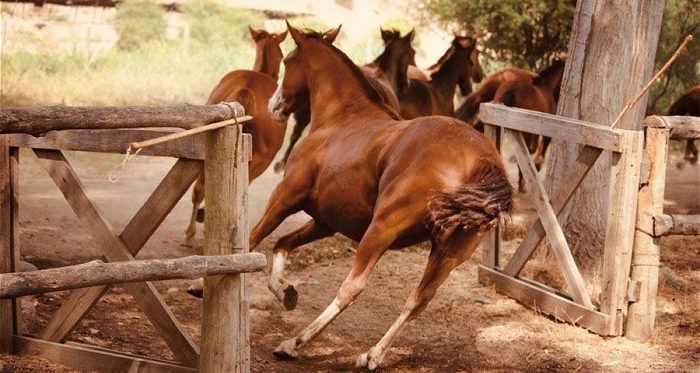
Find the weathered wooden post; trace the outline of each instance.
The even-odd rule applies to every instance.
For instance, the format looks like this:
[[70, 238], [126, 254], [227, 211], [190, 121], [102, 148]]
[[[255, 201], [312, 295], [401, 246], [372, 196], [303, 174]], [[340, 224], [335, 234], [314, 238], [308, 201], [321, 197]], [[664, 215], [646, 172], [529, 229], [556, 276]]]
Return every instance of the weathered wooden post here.
[[[247, 207], [248, 163], [251, 153], [247, 135], [243, 135], [241, 124], [213, 131], [207, 135], [205, 163], [205, 199], [207, 208], [204, 229], [204, 255], [223, 255], [248, 251]], [[248, 307], [246, 278], [244, 274], [228, 276], [209, 276], [204, 279], [204, 288], [201, 352], [199, 369], [200, 373], [248, 373], [250, 369], [250, 357]]]
[[[16, 250], [13, 224], [18, 224], [16, 217], [17, 207], [14, 202], [13, 193], [16, 193], [17, 179], [13, 173], [17, 173], [16, 154], [16, 148], [10, 148], [7, 136], [0, 135], [0, 273], [8, 273], [13, 272], [14, 267], [18, 262], [19, 254]], [[19, 324], [16, 319], [19, 307], [18, 301], [14, 299], [0, 300], [0, 353], [9, 354], [14, 354], [14, 336], [19, 331], [15, 329]]]
[[663, 213], [667, 153], [669, 134], [669, 130], [660, 117], [650, 117], [645, 120], [646, 133], [643, 163], [647, 168], [641, 181], [642, 185], [639, 192], [631, 273], [630, 275], [634, 291], [630, 295], [626, 327], [626, 336], [633, 340], [645, 341], [650, 338], [655, 324], [656, 304], [660, 258], [660, 251], [657, 238], [654, 233], [654, 217]]

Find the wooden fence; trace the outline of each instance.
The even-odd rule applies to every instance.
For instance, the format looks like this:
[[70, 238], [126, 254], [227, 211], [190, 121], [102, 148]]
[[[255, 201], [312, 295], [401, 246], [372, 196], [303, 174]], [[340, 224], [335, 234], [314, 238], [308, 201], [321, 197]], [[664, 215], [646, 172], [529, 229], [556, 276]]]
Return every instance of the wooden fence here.
[[[3, 290], [0, 294], [0, 352], [19, 355], [32, 354], [82, 370], [162, 372], [250, 372], [248, 303], [245, 272], [256, 271], [265, 267], [265, 258], [248, 252], [248, 229], [246, 200], [248, 167], [251, 152], [249, 135], [244, 135], [240, 124], [222, 128], [209, 133], [144, 148], [140, 155], [170, 156], [179, 158], [152, 194], [120, 233], [115, 232], [87, 195], [81, 182], [62, 151], [67, 150], [124, 153], [130, 144], [179, 131], [171, 127], [189, 128], [238, 117], [229, 104], [198, 106], [92, 108], [52, 107], [0, 109], [0, 148], [0, 271]], [[61, 191], [81, 222], [87, 227], [109, 263], [88, 263], [81, 266], [96, 266], [104, 270], [100, 276], [84, 274], [81, 278], [66, 280], [66, 275], [80, 267], [69, 267], [22, 274], [15, 273], [19, 265], [20, 249], [18, 212], [20, 199], [17, 180], [20, 147], [31, 148]], [[107, 291], [110, 285], [125, 282], [122, 287], [129, 292], [171, 349], [176, 361], [156, 360], [78, 344], [61, 342]], [[193, 257], [171, 260], [135, 261], [134, 257], [185, 193], [203, 168], [202, 161], [206, 158], [206, 189], [207, 206], [217, 206], [214, 213], [207, 213], [205, 220], [204, 257]], [[205, 283], [201, 353], [199, 348], [187, 334], [153, 285], [145, 280], [191, 277], [206, 274]], [[71, 292], [49, 322], [37, 336], [21, 335], [22, 314], [17, 296], [27, 294], [25, 286], [10, 288], [17, 281], [26, 285], [31, 283], [36, 293], [66, 288], [79, 288]], [[123, 268], [140, 268], [141, 272], [126, 276]], [[232, 267], [213, 270], [211, 264]], [[193, 263], [199, 265], [199, 269], [186, 266]], [[46, 276], [58, 276], [47, 282]]]
[[[581, 121], [488, 103], [480, 106], [480, 118], [486, 125], [486, 133], [496, 142], [498, 127], [502, 128], [514, 149], [516, 160], [531, 189], [538, 216], [521, 243], [507, 263], [501, 263], [499, 235], [497, 230], [485, 240], [483, 262], [479, 269], [479, 279], [481, 283], [494, 285], [498, 291], [559, 320], [582, 326], [598, 334], [616, 336], [625, 334], [631, 338], [641, 340], [649, 338], [654, 323], [656, 288], [658, 281], [659, 250], [654, 243], [661, 229], [669, 220], [676, 222], [665, 234], [698, 234], [700, 216], [683, 217], [663, 215], [663, 187], [665, 180], [666, 151], [669, 137], [669, 122], [653, 117], [646, 120], [646, 146], [643, 132], [615, 129]], [[603, 263], [601, 304], [595, 307], [585, 290], [585, 284], [566, 242], [558, 217], [592, 166], [604, 150], [611, 152], [610, 197], [607, 216]], [[570, 181], [551, 196], [547, 194], [524, 142], [520, 131], [528, 132], [565, 140], [581, 145], [578, 157], [564, 179]], [[546, 236], [570, 293], [568, 294], [519, 276], [521, 270]], [[695, 119], [674, 120], [678, 138], [700, 138], [700, 126]]]

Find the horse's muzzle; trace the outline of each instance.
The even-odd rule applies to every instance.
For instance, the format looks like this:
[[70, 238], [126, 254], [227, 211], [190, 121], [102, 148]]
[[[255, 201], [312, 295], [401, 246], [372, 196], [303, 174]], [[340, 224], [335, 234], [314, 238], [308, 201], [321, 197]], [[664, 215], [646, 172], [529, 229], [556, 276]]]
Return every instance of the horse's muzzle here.
[[277, 121], [286, 122], [288, 116], [284, 112], [284, 104], [285, 102], [282, 93], [282, 88], [279, 84], [273, 96], [269, 99], [268, 108], [272, 118]]

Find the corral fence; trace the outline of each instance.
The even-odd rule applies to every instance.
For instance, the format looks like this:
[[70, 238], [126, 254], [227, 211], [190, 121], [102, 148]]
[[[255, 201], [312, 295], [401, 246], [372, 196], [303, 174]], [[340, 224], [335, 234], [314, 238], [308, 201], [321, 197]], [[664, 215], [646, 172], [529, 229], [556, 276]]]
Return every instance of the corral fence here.
[[[498, 291], [559, 320], [584, 327], [600, 335], [611, 336], [625, 335], [634, 340], [648, 340], [655, 322], [659, 261], [658, 237], [671, 234], [700, 235], [700, 215], [663, 215], [663, 205], [668, 139], [700, 139], [700, 117], [650, 117], [645, 120], [645, 131], [623, 130], [553, 115], [488, 103], [480, 105], [479, 117], [485, 124], [487, 135], [496, 142], [499, 126], [511, 144], [517, 163], [528, 183], [537, 212], [537, 218], [514, 253], [506, 263], [502, 263], [498, 229], [484, 240], [483, 263], [479, 266], [479, 282], [494, 286]], [[572, 255], [558, 218], [591, 168], [603, 151], [611, 151], [610, 196], [607, 209], [602, 278], [603, 286], [599, 305], [594, 305], [586, 291], [585, 284]], [[546, 192], [522, 137], [522, 131], [565, 140], [580, 146], [577, 158], [563, 179], [568, 182], [550, 196]], [[569, 290], [568, 294], [520, 276], [520, 272], [546, 237]]]
[[[0, 109], [0, 353], [20, 355], [37, 355], [81, 370], [139, 372], [250, 372], [248, 293], [245, 273], [259, 271], [267, 265], [263, 254], [248, 252], [247, 190], [248, 186], [248, 162], [251, 156], [250, 136], [243, 133], [240, 113], [234, 103], [223, 103], [218, 105], [154, 107], [49, 107]], [[107, 262], [96, 261], [72, 266], [19, 273], [20, 256], [19, 199], [18, 179], [20, 148], [31, 148], [82, 223], [90, 232]], [[84, 186], [63, 152], [67, 150], [122, 154], [133, 145], [165, 135], [172, 137], [183, 129], [196, 131], [213, 122], [219, 123], [218, 130], [142, 148], [141, 155], [176, 157], [177, 161], [121, 232], [117, 233], [86, 193]], [[114, 284], [120, 284], [130, 294], [172, 351], [176, 361], [167, 361], [64, 341], [66, 336]], [[205, 218], [204, 255], [172, 259], [134, 260], [135, 256], [204, 169], [207, 175], [205, 189], [208, 211]], [[205, 276], [201, 346], [197, 346], [173, 314], [151, 281]], [[38, 335], [23, 335], [20, 296], [74, 288]]]

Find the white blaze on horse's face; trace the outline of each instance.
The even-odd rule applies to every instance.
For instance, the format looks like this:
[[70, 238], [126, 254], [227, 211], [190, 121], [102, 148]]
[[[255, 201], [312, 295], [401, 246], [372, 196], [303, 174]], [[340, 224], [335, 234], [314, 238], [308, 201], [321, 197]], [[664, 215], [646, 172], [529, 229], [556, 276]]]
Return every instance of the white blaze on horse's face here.
[[276, 91], [270, 99], [268, 105], [268, 109], [273, 119], [280, 121], [286, 121], [286, 116], [283, 111], [284, 111], [284, 100], [282, 92], [282, 85], [278, 85]]

